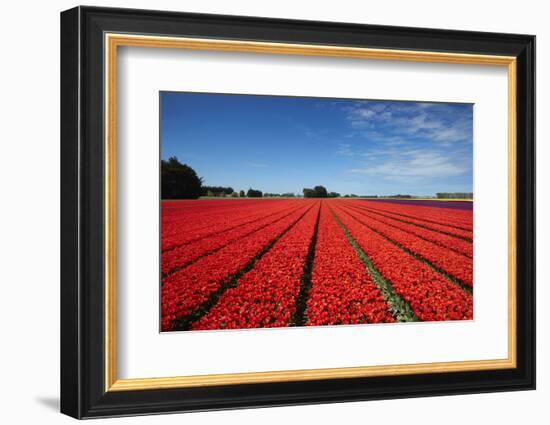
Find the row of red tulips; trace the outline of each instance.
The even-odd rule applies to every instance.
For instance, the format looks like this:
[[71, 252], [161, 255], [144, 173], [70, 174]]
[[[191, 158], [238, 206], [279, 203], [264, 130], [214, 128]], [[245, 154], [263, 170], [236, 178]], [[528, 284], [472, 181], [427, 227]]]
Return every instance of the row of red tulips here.
[[194, 200], [162, 200], [163, 214], [167, 219], [171, 218], [178, 218], [182, 212], [192, 215], [198, 212], [208, 215], [208, 214], [217, 213], [224, 209], [232, 209], [236, 207], [239, 208], [249, 205], [249, 199], [231, 199], [231, 203], [221, 203], [216, 199], [202, 199], [199, 204]]
[[238, 281], [236, 287], [230, 289], [222, 295], [215, 306], [204, 316], [193, 325], [191, 329], [231, 329], [288, 326], [291, 318], [296, 309], [296, 299], [300, 290], [300, 281], [309, 247], [312, 238], [319, 209], [318, 205], [309, 211], [296, 225], [280, 238], [272, 248], [255, 264], [253, 269], [244, 274]]
[[218, 218], [225, 214], [248, 209], [251, 212], [255, 212], [258, 206], [253, 203], [247, 204], [245, 200], [231, 200], [231, 202], [220, 202], [216, 200], [202, 200], [198, 202], [193, 200], [176, 200], [178, 201], [163, 200], [161, 204], [162, 212], [162, 223], [167, 229], [173, 224], [187, 223], [192, 228], [197, 226], [204, 227], [204, 219]]
[[311, 287], [306, 311], [307, 325], [324, 325], [393, 322], [393, 318], [382, 295], [371, 279], [365, 267], [344, 235], [343, 230], [339, 227], [326, 204], [324, 202], [321, 212], [311, 280]]
[[409, 224], [403, 222], [395, 219], [371, 212], [367, 210], [360, 209], [350, 205], [353, 208], [369, 219], [386, 224], [390, 226], [429, 241], [463, 255], [471, 259], [473, 256], [473, 244], [470, 242], [444, 234]]
[[420, 320], [427, 321], [456, 320], [473, 319], [473, 297], [456, 285], [450, 282], [441, 275], [409, 255], [360, 222], [348, 208], [342, 208], [335, 203], [331, 205], [334, 209], [339, 219], [384, 278], [390, 282], [395, 292], [407, 302]]
[[440, 224], [433, 222], [415, 218], [411, 216], [405, 216], [391, 212], [371, 208], [358, 203], [346, 203], [346, 205], [352, 205], [356, 207], [375, 214], [397, 220], [407, 224], [415, 225], [426, 229], [449, 235], [455, 237], [464, 239], [470, 242], [473, 240], [473, 231], [461, 229], [458, 228]]
[[459, 211], [446, 208], [441, 208], [420, 206], [399, 204], [383, 203], [364, 201], [353, 201], [357, 204], [386, 214], [396, 215], [405, 218], [411, 218], [433, 224], [437, 224], [457, 229], [469, 231], [473, 231], [473, 215], [471, 211]]
[[461, 282], [468, 286], [473, 286], [473, 263], [472, 259], [430, 242], [378, 221], [373, 220], [361, 213], [348, 207], [342, 207], [345, 211], [358, 221], [422, 258], [428, 261], [435, 266]]
[[375, 201], [367, 201], [369, 204], [386, 208], [404, 214], [411, 214], [416, 217], [440, 221], [440, 222], [459, 226], [463, 225], [466, 227], [471, 228], [472, 224], [472, 209], [463, 209], [445, 208], [443, 200], [438, 204], [444, 208], [433, 206], [427, 204], [422, 205], [416, 204], [409, 204], [401, 202], [395, 203], [390, 203], [386, 202], [378, 203]]
[[[183, 220], [170, 226], [162, 228], [162, 235], [161, 248], [163, 252], [194, 241], [230, 230], [240, 226], [248, 224], [288, 209], [296, 205], [291, 203], [273, 204], [270, 203], [265, 205], [252, 205], [241, 208], [234, 207], [230, 209], [225, 209], [215, 215], [209, 215], [203, 216], [198, 219], [193, 219]], [[188, 214], [181, 214], [184, 219]]]
[[218, 289], [221, 285], [229, 280], [259, 253], [265, 246], [297, 221], [312, 206], [312, 202], [302, 203], [299, 209], [287, 217], [264, 228], [261, 232], [257, 232], [223, 248], [212, 255], [204, 257], [192, 264], [164, 278], [161, 290], [161, 326], [163, 330], [170, 330], [176, 318], [187, 316], [208, 299], [209, 295]]
[[244, 224], [232, 227], [225, 231], [215, 233], [211, 235], [180, 246], [174, 249], [162, 253], [161, 260], [161, 270], [163, 275], [167, 275], [183, 265], [188, 264], [203, 256], [214, 252], [255, 232], [260, 231], [267, 226], [289, 215], [299, 207], [295, 206], [292, 208], [283, 210], [282, 212], [276, 212]]

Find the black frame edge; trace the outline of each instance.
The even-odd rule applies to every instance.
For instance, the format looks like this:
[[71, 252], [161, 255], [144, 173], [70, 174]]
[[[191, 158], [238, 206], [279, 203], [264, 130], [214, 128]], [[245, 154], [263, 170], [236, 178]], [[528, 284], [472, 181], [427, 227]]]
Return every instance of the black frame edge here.
[[517, 259], [518, 327], [517, 331], [518, 337], [517, 343], [518, 361], [525, 369], [525, 385], [527, 389], [536, 389], [536, 136], [535, 132], [536, 108], [536, 36], [526, 36], [524, 47], [517, 57], [517, 217]]
[[61, 143], [60, 157], [61, 163], [60, 178], [61, 206], [61, 280], [60, 301], [61, 305], [60, 326], [61, 335], [60, 342], [61, 363], [60, 390], [60, 412], [76, 418], [82, 418], [81, 404], [82, 396], [81, 392], [80, 367], [81, 347], [79, 343], [79, 336], [81, 332], [79, 328], [80, 301], [79, 294], [79, 228], [79, 157], [80, 131], [79, 126], [80, 96], [80, 26], [80, 11], [78, 7], [61, 13], [61, 61], [60, 65], [61, 73], [61, 103], [60, 107], [61, 121], [60, 125]]
[[[521, 34], [503, 34], [294, 20], [92, 7], [83, 6], [61, 13], [61, 342], [61, 412], [77, 418], [82, 418], [323, 403], [535, 389], [535, 73], [535, 37]], [[104, 392], [103, 364], [103, 234], [97, 229], [103, 229], [103, 104], [103, 50], [102, 39], [104, 31], [214, 37], [233, 39], [253, 39], [277, 42], [296, 42], [354, 46], [362, 46], [495, 54], [516, 56], [518, 61], [518, 161], [517, 165], [518, 293], [518, 368], [510, 370], [413, 375], [409, 376], [241, 385], [236, 386], [117, 392]]]

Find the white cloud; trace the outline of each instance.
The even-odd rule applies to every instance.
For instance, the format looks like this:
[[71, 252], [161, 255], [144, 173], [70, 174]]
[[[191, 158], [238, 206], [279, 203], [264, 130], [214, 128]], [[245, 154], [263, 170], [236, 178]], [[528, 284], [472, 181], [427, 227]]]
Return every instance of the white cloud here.
[[361, 101], [344, 108], [351, 127], [367, 136], [369, 132], [379, 133], [383, 129], [382, 139], [388, 139], [398, 137], [404, 138], [421, 137], [436, 144], [441, 143], [445, 145], [458, 142], [467, 142], [472, 140], [472, 129], [471, 114], [460, 111], [450, 105], [435, 103], [395, 102]]
[[355, 156], [355, 152], [352, 149], [351, 145], [346, 143], [340, 143], [336, 152], [337, 155], [342, 156], [346, 156], [350, 157], [351, 156]]
[[449, 156], [437, 151], [413, 150], [409, 150], [393, 154], [379, 163], [375, 165], [351, 169], [351, 173], [357, 173], [372, 176], [376, 176], [388, 180], [394, 180], [405, 181], [411, 179], [418, 179], [457, 176], [469, 171], [469, 167], [465, 164], [465, 161]]
[[358, 109], [357, 108], [356, 113], [361, 119], [368, 119], [375, 116], [376, 114], [376, 112], [372, 110], [368, 109]]
[[413, 182], [420, 184], [471, 174], [472, 162], [471, 152], [472, 130], [472, 118], [471, 109], [458, 107], [448, 104], [405, 102], [361, 101], [345, 107], [346, 117], [352, 129], [346, 136], [347, 143], [340, 143], [337, 148], [337, 155], [346, 158], [355, 164], [349, 166], [348, 171], [371, 182], [375, 179], [380, 182], [405, 184]]

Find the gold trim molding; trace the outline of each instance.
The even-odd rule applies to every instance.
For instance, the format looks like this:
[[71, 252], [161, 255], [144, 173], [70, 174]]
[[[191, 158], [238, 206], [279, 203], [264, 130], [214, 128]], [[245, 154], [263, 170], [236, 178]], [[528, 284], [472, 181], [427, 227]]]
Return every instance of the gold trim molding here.
[[[105, 188], [105, 373], [104, 377], [105, 391], [123, 391], [278, 382], [364, 377], [407, 375], [421, 373], [438, 373], [508, 369], [516, 367], [516, 255], [517, 251], [516, 214], [516, 92], [517, 78], [515, 57], [486, 55], [333, 46], [190, 38], [167, 37], [106, 33], [105, 38]], [[117, 84], [117, 51], [122, 46], [269, 54], [351, 58], [363, 60], [389, 60], [457, 64], [507, 66], [508, 80], [508, 282], [508, 357], [504, 359], [353, 367], [225, 374], [182, 376], [160, 378], [126, 379], [117, 379], [116, 365], [117, 361], [116, 288], [116, 233], [116, 188]]]

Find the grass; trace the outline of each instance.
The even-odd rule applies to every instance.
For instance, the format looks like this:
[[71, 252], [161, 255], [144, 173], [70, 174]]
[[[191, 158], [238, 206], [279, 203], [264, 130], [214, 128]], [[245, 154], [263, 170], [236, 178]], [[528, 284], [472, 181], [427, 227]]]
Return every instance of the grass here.
[[394, 245], [405, 253], [414, 258], [420, 262], [428, 266], [429, 268], [438, 273], [452, 283], [458, 286], [467, 293], [471, 295], [473, 294], [473, 288], [467, 285], [449, 274], [440, 268], [436, 266], [427, 260], [423, 257], [415, 253], [398, 243], [399, 242], [394, 241], [368, 225], [362, 221], [361, 221], [356, 218], [353, 218], [358, 222], [365, 226], [375, 233]]
[[377, 286], [389, 307], [395, 320], [401, 322], [415, 322], [419, 320], [407, 302], [400, 296], [396, 294], [390, 282], [389, 282], [378, 272], [370, 259], [357, 243], [343, 224], [332, 210], [330, 210], [335, 220], [340, 227], [361, 261], [365, 266], [374, 284]]

